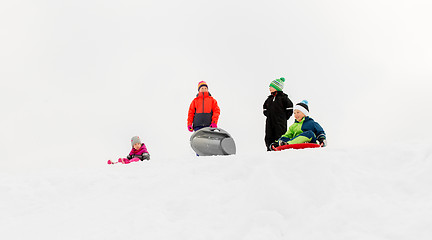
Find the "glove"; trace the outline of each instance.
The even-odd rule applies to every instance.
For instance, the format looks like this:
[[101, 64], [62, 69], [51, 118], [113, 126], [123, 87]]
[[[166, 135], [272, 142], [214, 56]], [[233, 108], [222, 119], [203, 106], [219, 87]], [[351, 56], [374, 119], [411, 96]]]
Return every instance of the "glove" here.
[[129, 159], [129, 160], [133, 158], [130, 154], [129, 156], [128, 154], [127, 159]]
[[286, 137], [283, 137], [279, 138], [277, 142], [279, 143], [279, 146], [287, 145], [289, 143], [287, 143], [290, 139]]
[[212, 128], [217, 128], [217, 124], [215, 123], [211, 123], [210, 126]]
[[191, 132], [193, 132], [193, 128], [192, 125], [188, 125], [188, 130]]
[[269, 147], [270, 152], [271, 151], [275, 151], [274, 148], [277, 148], [279, 146], [277, 142], [273, 142], [275, 143], [271, 143]]
[[141, 161], [146, 160], [150, 160], [150, 155], [147, 153], [143, 153]]
[[322, 139], [324, 138], [318, 140], [321, 147], [326, 147], [327, 146], [327, 142], [326, 139]]

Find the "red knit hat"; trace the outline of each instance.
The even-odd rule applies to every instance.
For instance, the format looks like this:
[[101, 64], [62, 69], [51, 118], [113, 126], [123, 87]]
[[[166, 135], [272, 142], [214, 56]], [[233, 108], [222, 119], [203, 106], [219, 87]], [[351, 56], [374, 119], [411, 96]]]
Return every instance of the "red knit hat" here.
[[200, 81], [198, 84], [198, 91], [199, 91], [201, 87], [206, 86], [208, 89], [208, 86], [206, 82], [204, 81]]

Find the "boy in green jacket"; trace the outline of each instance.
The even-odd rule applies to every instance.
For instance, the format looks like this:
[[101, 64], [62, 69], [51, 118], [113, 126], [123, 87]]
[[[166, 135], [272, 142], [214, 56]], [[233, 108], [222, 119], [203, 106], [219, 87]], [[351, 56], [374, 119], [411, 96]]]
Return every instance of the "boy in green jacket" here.
[[322, 127], [309, 116], [308, 100], [304, 100], [294, 106], [294, 113], [295, 121], [289, 128], [287, 132], [278, 139], [279, 140], [272, 145], [276, 147], [288, 144], [311, 143], [319, 143], [323, 147], [327, 146], [326, 135]]

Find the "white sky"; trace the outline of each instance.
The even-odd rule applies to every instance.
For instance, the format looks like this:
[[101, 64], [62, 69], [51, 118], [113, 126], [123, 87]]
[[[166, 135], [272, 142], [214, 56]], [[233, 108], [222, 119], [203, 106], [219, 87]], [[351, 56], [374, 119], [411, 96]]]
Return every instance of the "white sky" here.
[[[52, 155], [65, 154], [75, 158], [83, 154], [102, 158], [127, 152], [129, 137], [140, 134], [154, 152], [164, 152], [169, 144], [176, 151], [187, 151], [189, 134], [186, 129], [187, 108], [196, 93], [196, 84], [202, 80], [207, 81], [212, 94], [218, 101], [222, 109], [219, 126], [229, 131], [235, 138], [239, 151], [264, 150], [264, 118], [261, 113], [262, 104], [268, 94], [268, 85], [272, 79], [286, 77], [285, 90], [294, 102], [309, 99], [311, 114], [326, 130], [330, 143], [335, 146], [400, 141], [430, 141], [431, 128], [425, 127], [431, 116], [429, 94], [432, 84], [432, 34], [430, 30], [432, 3], [428, 1], [260, 1], [79, 1], [70, 1], [10, 1], [0, 3], [0, 96], [2, 113], [0, 151], [5, 161], [30, 158], [39, 159]], [[31, 149], [23, 150], [22, 142], [31, 142]]]

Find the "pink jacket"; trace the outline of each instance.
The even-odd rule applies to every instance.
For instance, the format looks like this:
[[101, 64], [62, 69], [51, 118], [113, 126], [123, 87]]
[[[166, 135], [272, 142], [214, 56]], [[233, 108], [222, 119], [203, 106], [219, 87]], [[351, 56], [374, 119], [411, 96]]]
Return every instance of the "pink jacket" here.
[[132, 148], [132, 149], [129, 155], [142, 155], [144, 153], [148, 153], [147, 149], [144, 143], [142, 143], [142, 145], [140, 149], [139, 150], [135, 150], [135, 148]]

